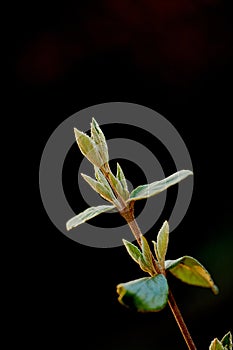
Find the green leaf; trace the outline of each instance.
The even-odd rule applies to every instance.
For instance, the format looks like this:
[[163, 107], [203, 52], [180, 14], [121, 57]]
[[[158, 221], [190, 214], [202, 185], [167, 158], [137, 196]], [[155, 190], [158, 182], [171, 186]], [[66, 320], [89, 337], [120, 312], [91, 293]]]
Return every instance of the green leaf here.
[[91, 137], [75, 128], [74, 129], [75, 137], [78, 145], [81, 152], [90, 162], [98, 167], [101, 167], [103, 164], [104, 163], [99, 153], [98, 148], [95, 143], [92, 139]]
[[91, 136], [95, 143], [98, 147], [98, 150], [103, 161], [103, 163], [107, 163], [109, 160], [108, 148], [106, 140], [104, 134], [99, 126], [99, 125], [94, 118], [92, 118], [91, 127]]
[[157, 251], [159, 259], [159, 261], [163, 266], [164, 264], [165, 258], [167, 250], [169, 238], [169, 226], [167, 221], [165, 221], [162, 226], [158, 234], [157, 239]]
[[114, 198], [115, 198], [115, 196], [109, 183], [104, 175], [99, 168], [98, 168], [94, 166], [95, 172], [95, 176], [98, 182], [99, 182], [107, 189], [110, 194], [111, 192], [111, 197]]
[[146, 239], [143, 235], [141, 235], [142, 251], [142, 255], [139, 260], [140, 262], [140, 266], [142, 270], [151, 274], [152, 275], [154, 275], [156, 271], [153, 265], [152, 254], [148, 243]]
[[232, 350], [233, 346], [232, 339], [232, 335], [230, 331], [222, 338], [221, 342], [224, 347], [224, 350]]
[[105, 199], [113, 203], [116, 198], [110, 188], [110, 190], [104, 185], [98, 181], [97, 181], [93, 179], [89, 176], [84, 174], [81, 174], [85, 181], [99, 194]]
[[117, 164], [117, 174], [116, 176], [120, 183], [124, 192], [125, 192], [124, 195], [124, 199], [128, 199], [129, 197], [129, 193], [128, 189], [127, 182], [122, 169], [119, 164], [118, 162]]
[[129, 254], [132, 258], [133, 260], [139, 264], [140, 263], [139, 261], [142, 256], [142, 254], [138, 247], [133, 244], [130, 242], [124, 239], [123, 238], [123, 242]]
[[115, 188], [118, 193], [119, 193], [121, 197], [122, 195], [122, 198], [126, 200], [128, 197], [126, 196], [128, 196], [126, 192], [122, 186], [121, 183], [118, 178], [114, 176], [114, 174], [110, 171], [108, 174], [110, 183], [111, 183], [113, 188]]
[[166, 306], [168, 298], [168, 286], [167, 281], [164, 275], [160, 274], [153, 277], [149, 277], [143, 278], [126, 283], [119, 284], [117, 287], [117, 292], [119, 295], [118, 301], [127, 307], [131, 307], [136, 310], [142, 312], [156, 312], [162, 310]]
[[155, 254], [157, 259], [159, 260], [159, 257], [157, 247], [157, 242], [153, 241], [152, 242], [154, 246], [154, 248]]
[[218, 287], [214, 283], [209, 273], [197, 260], [189, 256], [185, 256], [175, 260], [169, 260], [165, 261], [165, 268], [170, 271], [173, 275], [182, 281], [188, 284], [207, 288], [211, 288], [214, 294], [218, 294]]
[[220, 341], [216, 338], [211, 342], [209, 349], [210, 350], [224, 350], [224, 348]]
[[112, 211], [115, 209], [115, 206], [111, 205], [102, 205], [95, 207], [91, 207], [82, 212], [76, 216], [72, 218], [66, 223], [66, 227], [68, 231], [73, 228], [81, 224], [86, 222], [86, 221], [91, 219], [100, 214], [105, 212]]
[[179, 182], [184, 179], [188, 176], [193, 174], [192, 171], [186, 170], [181, 170], [164, 179], [160, 181], [156, 181], [150, 184], [143, 185], [139, 186], [131, 192], [130, 197], [128, 201], [145, 199], [153, 196], [156, 195], [165, 190], [169, 187]]

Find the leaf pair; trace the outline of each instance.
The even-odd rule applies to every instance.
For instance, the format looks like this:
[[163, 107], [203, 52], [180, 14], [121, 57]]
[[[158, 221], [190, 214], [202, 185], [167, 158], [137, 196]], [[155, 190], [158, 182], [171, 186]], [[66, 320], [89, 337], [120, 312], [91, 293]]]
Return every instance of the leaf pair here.
[[94, 165], [100, 168], [104, 167], [108, 162], [109, 160], [108, 149], [105, 137], [97, 122], [96, 122], [94, 118], [92, 118], [91, 127], [91, 137], [75, 128], [74, 129], [75, 137], [80, 150], [85, 157]]
[[[117, 164], [117, 174], [115, 177], [110, 170], [108, 174], [109, 178], [109, 182], [107, 180], [103, 174], [100, 170], [98, 166], [95, 166], [96, 172], [95, 170], [95, 174], [99, 173], [99, 177], [97, 177], [97, 181], [86, 175], [82, 174], [83, 178], [87, 181], [90, 186], [105, 199], [115, 204], [117, 199], [113, 193], [112, 189], [109, 183], [111, 182], [116, 190], [127, 203], [134, 201], [139, 200], [153, 196], [165, 190], [169, 187], [177, 183], [193, 173], [187, 170], [182, 170], [160, 181], [157, 181], [151, 184], [140, 186], [133, 190], [130, 195], [128, 189], [126, 180], [123, 172], [119, 164]], [[74, 225], [71, 228], [69, 224], [70, 219], [67, 223], [67, 228], [70, 229], [79, 225], [86, 221], [92, 218], [90, 215], [85, 221], [80, 221], [79, 218], [80, 218], [80, 214], [75, 217], [71, 219]], [[98, 206], [96, 207], [92, 207], [94, 216], [98, 215], [102, 213]]]
[[[132, 306], [139, 311], [159, 311], [166, 305], [165, 300], [166, 292], [168, 297], [167, 281], [165, 275], [165, 270], [168, 271], [183, 282], [188, 284], [211, 289], [215, 295], [218, 293], [218, 288], [214, 283], [209, 273], [202, 264], [192, 257], [186, 256], [173, 260], [165, 260], [169, 238], [169, 224], [165, 221], [157, 236], [157, 243], [153, 241], [158, 262], [153, 258], [148, 242], [145, 237], [141, 235], [141, 250], [132, 243], [125, 240], [123, 240], [125, 246], [129, 254], [135, 262], [137, 262], [142, 270], [149, 273], [152, 277], [121, 284], [116, 287], [119, 294], [119, 301], [126, 306]], [[159, 263], [164, 274], [157, 274], [155, 270], [154, 263]], [[163, 276], [164, 280], [159, 277], [158, 281], [156, 277]], [[142, 305], [144, 305], [146, 309], [142, 310]], [[156, 300], [154, 299], [154, 295], [156, 295]]]
[[233, 346], [232, 340], [232, 336], [231, 332], [229, 332], [222, 338], [221, 342], [220, 340], [216, 338], [212, 341], [210, 345], [209, 350], [232, 350]]
[[148, 243], [146, 239], [142, 234], [141, 237], [141, 245], [142, 243], [141, 252], [138, 247], [124, 239], [123, 238], [123, 242], [129, 254], [135, 262], [137, 262], [142, 270], [149, 273], [152, 276], [156, 274], [156, 272], [153, 263], [152, 254]]

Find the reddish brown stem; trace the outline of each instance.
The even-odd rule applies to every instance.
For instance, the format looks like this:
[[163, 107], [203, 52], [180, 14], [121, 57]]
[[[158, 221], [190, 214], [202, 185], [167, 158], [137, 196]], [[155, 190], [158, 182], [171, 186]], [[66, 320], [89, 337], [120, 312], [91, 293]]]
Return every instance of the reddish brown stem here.
[[181, 313], [177, 305], [174, 297], [170, 289], [169, 293], [169, 297], [168, 302], [170, 308], [177, 323], [180, 330], [187, 345], [189, 350], [197, 350], [197, 349], [194, 343], [187, 327], [185, 323]]

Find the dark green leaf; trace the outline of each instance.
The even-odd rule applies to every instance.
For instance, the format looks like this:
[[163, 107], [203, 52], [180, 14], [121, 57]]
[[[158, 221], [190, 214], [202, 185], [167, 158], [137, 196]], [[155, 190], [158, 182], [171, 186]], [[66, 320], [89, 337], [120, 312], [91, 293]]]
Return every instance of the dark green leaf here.
[[193, 174], [191, 171], [187, 170], [181, 170], [164, 179], [160, 181], [156, 181], [150, 184], [143, 185], [139, 186], [131, 192], [130, 197], [128, 201], [145, 199], [153, 196], [156, 195], [165, 190], [169, 187], [180, 182], [180, 181], [184, 179], [188, 176]]
[[232, 350], [233, 346], [232, 339], [232, 335], [230, 331], [222, 338], [221, 342], [224, 347], [224, 350]]
[[82, 212], [76, 216], [72, 218], [66, 223], [66, 227], [68, 231], [73, 228], [81, 224], [86, 222], [86, 221], [91, 219], [100, 214], [105, 212], [112, 211], [115, 209], [115, 206], [111, 205], [102, 205], [95, 207], [91, 207]]
[[143, 278], [133, 281], [126, 283], [119, 284], [117, 287], [117, 292], [119, 296], [118, 300], [124, 305], [132, 308], [142, 312], [154, 312], [162, 310], [166, 306], [168, 298], [168, 286], [167, 281], [164, 275], [160, 274], [153, 277], [149, 277]]
[[165, 261], [165, 268], [170, 271], [173, 275], [182, 281], [188, 284], [209, 288], [211, 288], [214, 294], [218, 294], [218, 288], [214, 283], [208, 271], [195, 259], [189, 256], [185, 256], [175, 260], [169, 260]]

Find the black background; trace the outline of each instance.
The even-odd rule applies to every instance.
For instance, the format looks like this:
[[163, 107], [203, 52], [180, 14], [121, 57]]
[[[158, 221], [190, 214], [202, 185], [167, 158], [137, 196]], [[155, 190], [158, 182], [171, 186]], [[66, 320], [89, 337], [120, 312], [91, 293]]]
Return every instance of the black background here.
[[[15, 9], [13, 34], [16, 44], [10, 51], [10, 59], [16, 79], [17, 104], [18, 112], [16, 122], [22, 129], [20, 145], [23, 157], [18, 158], [20, 172], [25, 183], [22, 187], [28, 224], [23, 235], [25, 252], [19, 260], [24, 263], [17, 276], [18, 297], [14, 314], [16, 329], [21, 323], [21, 316], [25, 316], [24, 331], [19, 331], [18, 342], [32, 348], [36, 345], [55, 348], [59, 345], [64, 348], [123, 349], [187, 349], [168, 307], [158, 314], [138, 314], [124, 308], [117, 300], [116, 285], [143, 275], [122, 247], [109, 249], [97, 249], [80, 245], [61, 234], [49, 220], [41, 202], [38, 185], [38, 171], [41, 154], [50, 135], [61, 122], [77, 111], [98, 103], [117, 101], [136, 103], [149, 107], [160, 113], [172, 123], [185, 141], [192, 159], [195, 177], [195, 185], [192, 201], [187, 214], [172, 236], [168, 254], [169, 259], [189, 254], [200, 260], [211, 273], [220, 289], [219, 296], [213, 296], [209, 290], [191, 287], [171, 278], [170, 283], [198, 349], [207, 349], [212, 338], [216, 336], [220, 338], [230, 329], [231, 319], [229, 310], [232, 305], [232, 202], [230, 192], [231, 186], [232, 138], [232, 5], [225, 1], [212, 0], [194, 1], [175, 0], [171, 1], [101, 1], [69, 2], [53, 5], [33, 2], [29, 5], [20, 4]], [[72, 166], [67, 171], [67, 196], [72, 197], [72, 189], [69, 185], [68, 174], [72, 175]], [[156, 224], [156, 233], [169, 211], [169, 207]], [[163, 159], [164, 166], [173, 171], [171, 163]], [[156, 156], [160, 157], [164, 154], [162, 148]], [[153, 234], [150, 230], [147, 237], [153, 239]]]

